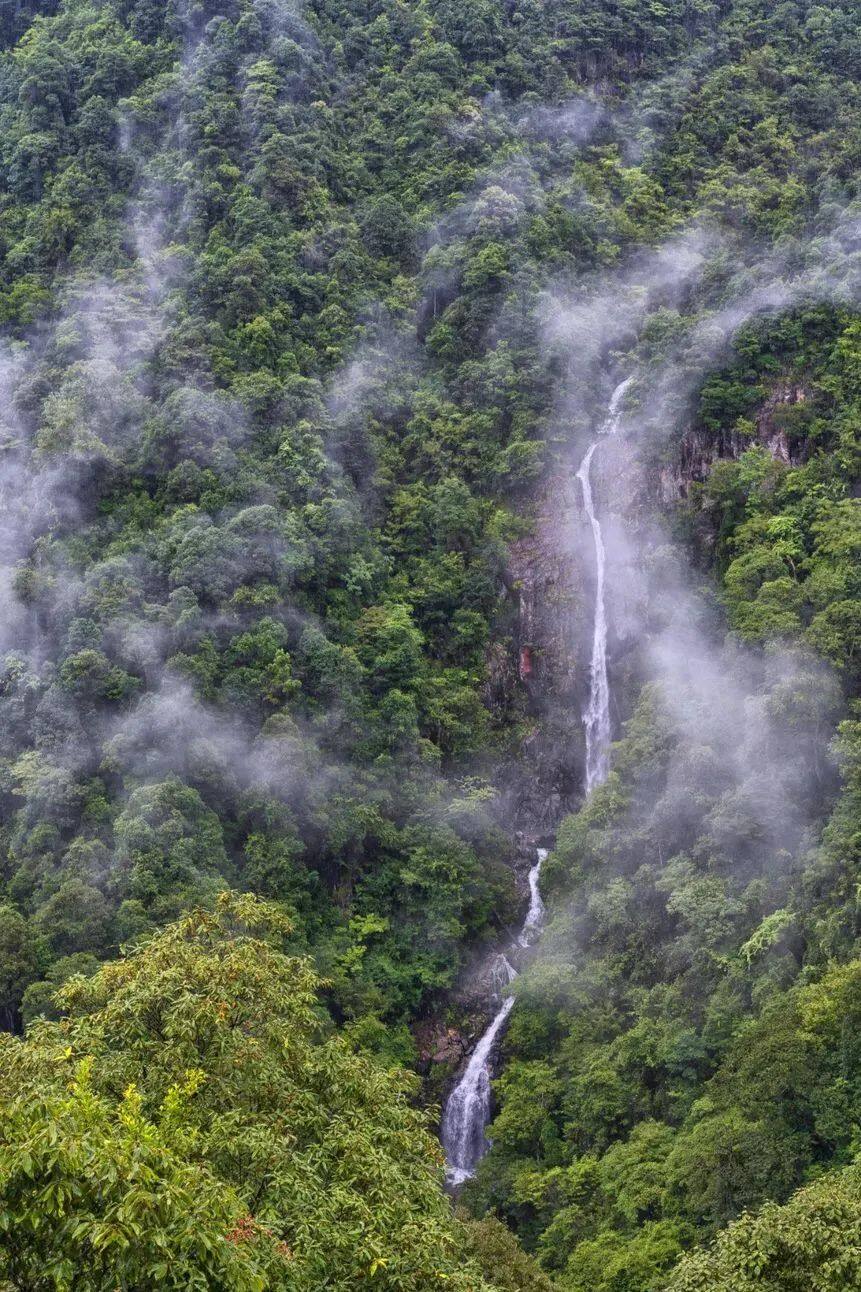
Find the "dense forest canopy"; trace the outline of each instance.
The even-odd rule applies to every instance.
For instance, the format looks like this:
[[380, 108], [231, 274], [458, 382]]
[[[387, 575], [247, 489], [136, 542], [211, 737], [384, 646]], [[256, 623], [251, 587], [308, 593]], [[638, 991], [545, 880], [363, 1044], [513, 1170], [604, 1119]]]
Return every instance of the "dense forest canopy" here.
[[[14, 1289], [193, 1287], [561, 1289], [571, 1292], [841, 1289], [859, 1285], [857, 1133], [861, 1087], [858, 871], [861, 861], [861, 295], [861, 32], [852, 0], [206, 0], [23, 0], [0, 8], [0, 493], [0, 1160], [0, 1282]], [[424, 1106], [441, 1093], [412, 1079], [428, 1019], [450, 1020], [461, 974], [509, 936], [522, 904], [513, 868], [517, 781], [544, 714], [517, 660], [523, 630], [511, 552], [531, 536], [621, 376], [631, 375], [625, 427], [642, 475], [626, 543], [611, 776], [562, 820], [543, 878], [548, 929], [516, 987], [486, 1158], [452, 1214]]]

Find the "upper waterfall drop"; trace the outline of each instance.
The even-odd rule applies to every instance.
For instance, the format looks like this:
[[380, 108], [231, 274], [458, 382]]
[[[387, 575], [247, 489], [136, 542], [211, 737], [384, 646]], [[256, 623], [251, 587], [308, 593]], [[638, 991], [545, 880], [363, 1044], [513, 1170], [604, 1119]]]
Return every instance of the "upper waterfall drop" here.
[[603, 435], [614, 435], [618, 431], [622, 414], [622, 402], [627, 391], [635, 380], [633, 373], [619, 383], [614, 389], [609, 402], [607, 416], [602, 431]]
[[[600, 440], [595, 440], [589, 447], [577, 471], [577, 478], [581, 484], [585, 510], [592, 530], [596, 558], [596, 578], [589, 697], [583, 714], [586, 742], [586, 765], [585, 788], [587, 795], [607, 778], [609, 770], [609, 751], [611, 740], [610, 699], [607, 669], [607, 625], [605, 599], [606, 556], [601, 525], [596, 512], [591, 484], [591, 463]], [[602, 431], [603, 436], [617, 433], [621, 417], [622, 399], [634, 379], [631, 375], [616, 387], [610, 399], [607, 416]]]

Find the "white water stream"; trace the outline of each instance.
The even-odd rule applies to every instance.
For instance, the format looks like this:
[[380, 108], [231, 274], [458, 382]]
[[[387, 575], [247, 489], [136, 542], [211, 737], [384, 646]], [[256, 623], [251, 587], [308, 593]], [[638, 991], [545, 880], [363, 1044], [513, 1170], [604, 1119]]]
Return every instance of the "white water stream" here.
[[[477, 1045], [463, 1075], [446, 1100], [441, 1127], [441, 1141], [447, 1157], [447, 1184], [455, 1189], [474, 1175], [476, 1167], [491, 1145], [486, 1135], [491, 1109], [491, 1075], [494, 1047], [514, 1005], [514, 997], [502, 993], [517, 974], [505, 956], [500, 954], [495, 971], [497, 992], [503, 998], [490, 1024]], [[582, 489], [585, 510], [592, 529], [596, 559], [596, 582], [589, 697], [583, 716], [586, 740], [585, 790], [587, 794], [608, 776], [611, 733], [607, 663], [607, 625], [605, 599], [606, 558], [601, 524], [596, 511], [591, 484], [591, 463], [601, 437], [590, 445], [576, 473]], [[548, 852], [540, 848], [529, 874], [529, 906], [516, 945], [527, 949], [539, 931], [545, 914], [539, 889], [540, 869]], [[615, 435], [620, 423], [622, 399], [634, 378], [630, 377], [618, 385], [611, 396], [602, 435]]]
[[[478, 1043], [460, 1080], [450, 1093], [444, 1108], [441, 1129], [441, 1141], [447, 1157], [446, 1179], [450, 1187], [458, 1187], [474, 1174], [478, 1163], [490, 1147], [485, 1131], [490, 1118], [491, 1104], [491, 1070], [494, 1047], [513, 1007], [515, 998], [510, 995], [504, 997], [493, 1019]], [[526, 948], [539, 929], [545, 911], [539, 890], [540, 870], [548, 850], [537, 849], [535, 863], [529, 873], [529, 906], [517, 942], [517, 947]], [[516, 977], [517, 972], [502, 954], [496, 962], [502, 989]]]
[[536, 853], [537, 858], [536, 862], [530, 870], [528, 876], [530, 898], [528, 910], [518, 940], [518, 946], [522, 948], [528, 947], [538, 932], [543, 921], [545, 910], [544, 904], [540, 894], [539, 883], [541, 866], [547, 855], [547, 850], [538, 849]]
[[[606, 779], [609, 771], [609, 752], [611, 740], [610, 699], [607, 669], [607, 625], [605, 599], [605, 580], [606, 558], [601, 525], [595, 507], [591, 484], [591, 463], [600, 440], [595, 440], [587, 451], [577, 472], [577, 478], [581, 483], [584, 505], [592, 530], [596, 559], [596, 577], [589, 696], [583, 715], [586, 743], [585, 789], [587, 794]], [[624, 395], [633, 380], [630, 376], [618, 385], [612, 394], [602, 435], [616, 434], [621, 418], [621, 406]]]

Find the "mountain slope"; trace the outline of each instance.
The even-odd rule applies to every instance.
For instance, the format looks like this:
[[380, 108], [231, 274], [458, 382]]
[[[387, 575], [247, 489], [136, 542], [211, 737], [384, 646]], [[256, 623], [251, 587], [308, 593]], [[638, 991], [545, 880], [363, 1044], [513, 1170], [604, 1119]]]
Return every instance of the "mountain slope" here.
[[[850, 1160], [857, 1077], [852, 1046], [803, 994], [838, 980], [853, 1016], [858, 848], [858, 373], [857, 192], [861, 42], [853, 3], [751, 0], [371, 0], [53, 3], [10, 7], [0, 19], [0, 322], [4, 328], [0, 543], [0, 1020], [11, 1033], [58, 1006], [53, 993], [73, 973], [101, 982], [99, 965], [230, 888], [271, 900], [291, 918], [287, 949], [315, 961], [329, 1018], [350, 1046], [392, 1065], [417, 1063], [416, 1024], [445, 1014], [461, 975], [516, 924], [515, 831], [533, 831], [531, 784], [563, 766], [568, 807], [577, 796], [584, 660], [573, 635], [564, 679], [535, 646], [541, 618], [570, 603], [578, 635], [588, 637], [593, 554], [571, 525], [573, 470], [619, 377], [632, 375], [624, 442], [606, 455], [595, 495], [613, 516], [610, 671], [616, 744], [611, 779], [562, 825], [545, 880], [551, 919], [544, 949], [518, 984], [490, 1154], [465, 1202], [477, 1213], [496, 1209], [563, 1288], [656, 1289], [684, 1249], [752, 1208]], [[542, 533], [565, 530], [571, 581], [530, 609], [514, 552], [531, 541], [540, 513]], [[473, 1247], [499, 1266], [508, 1239], [487, 1220]]]

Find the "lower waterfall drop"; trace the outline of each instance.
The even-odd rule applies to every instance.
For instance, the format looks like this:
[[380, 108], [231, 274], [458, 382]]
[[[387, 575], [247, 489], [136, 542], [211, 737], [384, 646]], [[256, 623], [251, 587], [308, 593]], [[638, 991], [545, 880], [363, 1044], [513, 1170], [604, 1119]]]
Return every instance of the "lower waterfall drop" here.
[[[491, 1145], [485, 1133], [491, 1114], [491, 1075], [494, 1048], [516, 1000], [510, 995], [504, 997], [490, 1024], [478, 1043], [460, 1080], [452, 1090], [445, 1104], [441, 1126], [441, 1140], [447, 1159], [446, 1181], [450, 1188], [457, 1188], [474, 1175], [477, 1165]], [[541, 867], [548, 853], [546, 849], [537, 849], [535, 863], [529, 873], [529, 906], [516, 945], [520, 948], [527, 948], [540, 928], [545, 909], [538, 887]], [[500, 974], [502, 990], [517, 974], [505, 955], [499, 955], [495, 970]]]

